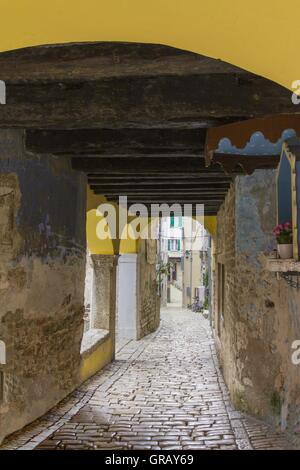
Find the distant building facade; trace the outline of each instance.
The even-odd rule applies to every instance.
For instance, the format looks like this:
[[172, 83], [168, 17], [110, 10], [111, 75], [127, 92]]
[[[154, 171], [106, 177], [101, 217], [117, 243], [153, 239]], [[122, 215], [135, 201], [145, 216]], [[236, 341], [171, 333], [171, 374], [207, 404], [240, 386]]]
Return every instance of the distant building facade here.
[[208, 259], [209, 235], [200, 223], [188, 217], [167, 217], [161, 219], [160, 228], [160, 241], [159, 245], [160, 249], [160, 268], [164, 271], [160, 277], [160, 286], [161, 302], [164, 306], [171, 301], [171, 284], [182, 292], [182, 305], [189, 308], [197, 298], [204, 304], [206, 293], [205, 281], [207, 273]]

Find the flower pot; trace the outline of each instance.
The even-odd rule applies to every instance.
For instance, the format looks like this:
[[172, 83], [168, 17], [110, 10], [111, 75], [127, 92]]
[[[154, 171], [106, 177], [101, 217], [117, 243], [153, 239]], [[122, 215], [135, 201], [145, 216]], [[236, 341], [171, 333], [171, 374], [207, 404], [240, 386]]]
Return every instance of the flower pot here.
[[289, 259], [293, 258], [293, 244], [278, 244], [277, 246], [279, 257], [282, 259]]

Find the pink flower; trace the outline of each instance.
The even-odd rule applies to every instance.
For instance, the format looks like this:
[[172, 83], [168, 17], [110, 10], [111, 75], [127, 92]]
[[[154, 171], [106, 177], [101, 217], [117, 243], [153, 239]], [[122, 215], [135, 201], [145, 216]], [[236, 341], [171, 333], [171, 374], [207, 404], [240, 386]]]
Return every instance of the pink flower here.
[[292, 243], [292, 226], [291, 222], [286, 222], [282, 224], [278, 224], [273, 230], [273, 234], [276, 238], [278, 243]]

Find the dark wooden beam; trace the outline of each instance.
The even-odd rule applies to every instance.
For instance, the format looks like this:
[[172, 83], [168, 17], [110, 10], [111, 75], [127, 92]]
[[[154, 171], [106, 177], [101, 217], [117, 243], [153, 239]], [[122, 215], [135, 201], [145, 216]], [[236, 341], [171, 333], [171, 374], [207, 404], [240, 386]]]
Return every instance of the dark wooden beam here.
[[[150, 207], [154, 205], [159, 205], [166, 204], [170, 206], [177, 204], [181, 206], [188, 205], [192, 208], [192, 212], [195, 213], [196, 211], [196, 206], [203, 205], [205, 210], [217, 210], [222, 205], [223, 201], [210, 201], [212, 202], [200, 200], [199, 201], [183, 200], [148, 200], [150, 201], [145, 200], [127, 199], [127, 207], [133, 204], [142, 204], [146, 206], [146, 207]], [[119, 201], [114, 199], [108, 199], [108, 201], [118, 204]]]
[[124, 173], [120, 175], [107, 173], [102, 174], [96, 173], [88, 173], [88, 180], [93, 182], [96, 184], [110, 184], [114, 185], [125, 184], [138, 184], [136, 185], [154, 184], [169, 185], [171, 180], [172, 185], [183, 185], [187, 183], [204, 185], [212, 183], [229, 183], [233, 181], [233, 177], [231, 175], [227, 175], [221, 170], [217, 173], [205, 173], [182, 175], [169, 173], [171, 174], [144, 173], [146, 174], [140, 173], [138, 175], [134, 173], [128, 174]]
[[[170, 188], [170, 180], [166, 179], [167, 180], [137, 180], [133, 181], [127, 180], [111, 180], [103, 181], [95, 178], [89, 177], [88, 182], [91, 186], [109, 188], [114, 189], [112, 188], [121, 187], [131, 189], [143, 189], [147, 190], [163, 188]], [[184, 179], [186, 180], [178, 180], [172, 181], [171, 187], [178, 190], [186, 188], [195, 189], [215, 188], [215, 187], [227, 189], [230, 185], [230, 181], [223, 181], [219, 179], [212, 179], [207, 181], [203, 180], [204, 179], [194, 182], [194, 180]]]
[[20, 80], [17, 82], [7, 77], [6, 84], [7, 105], [0, 107], [0, 127], [50, 128], [65, 127], [63, 128], [104, 127], [112, 128], [129, 127], [147, 128], [152, 127], [211, 127], [210, 119], [220, 123], [229, 116], [234, 120], [244, 119], [278, 113], [295, 113], [295, 107], [291, 101], [289, 91], [280, 86], [262, 78], [253, 76], [241, 84], [238, 78], [233, 74], [220, 74], [172, 76], [111, 78], [107, 79], [77, 81], [66, 77], [63, 81], [22, 79], [22, 71], [18, 69]]
[[119, 152], [109, 153], [104, 152], [90, 153], [80, 153], [62, 154], [62, 156], [71, 156], [74, 158], [102, 158], [102, 157], [115, 159], [116, 158], [135, 158], [139, 159], [144, 158], [167, 158], [172, 159], [177, 157], [184, 158], [195, 158], [204, 160], [205, 159], [203, 151], [194, 149], [179, 150], [175, 151], [171, 149], [169, 151], [168, 149], [161, 151], [153, 148], [151, 149], [132, 150], [126, 151], [129, 149], [120, 149]]
[[278, 166], [280, 159], [280, 155], [248, 155], [234, 154], [214, 153], [212, 159], [212, 164], [219, 164], [222, 168], [226, 174], [231, 174], [234, 170], [235, 172], [239, 171], [242, 173], [251, 174], [257, 169], [274, 169]]
[[[218, 212], [221, 206], [221, 204], [213, 205], [209, 206], [205, 204], [205, 205], [203, 209], [205, 210], [203, 211], [205, 215], [216, 215]], [[151, 204], [147, 204], [143, 203], [143, 204], [147, 209], [149, 214], [153, 211], [153, 207]], [[200, 215], [199, 213], [197, 214], [196, 205], [195, 203], [189, 215]], [[180, 205], [183, 212], [184, 210], [184, 205], [189, 204], [191, 203], [187, 202], [182, 203], [178, 202], [173, 202]], [[134, 204], [140, 203], [141, 202], [132, 201], [128, 201], [128, 203], [127, 207], [129, 207]], [[171, 206], [173, 204], [172, 201], [169, 205]]]
[[[216, 216], [220, 208], [220, 205], [216, 206], [213, 206], [209, 207], [205, 206], [204, 209], [204, 215], [209, 216], [209, 215]], [[192, 210], [188, 215], [195, 216], [201, 214], [197, 214], [196, 207], [194, 206]], [[148, 211], [148, 214], [151, 215], [151, 205], [144, 204]], [[182, 211], [182, 215], [184, 215], [184, 204], [179, 204], [181, 207]], [[136, 204], [133, 202], [134, 203], [130, 203], [132, 202], [128, 203], [128, 207], [133, 204]]]
[[90, 189], [97, 191], [101, 191], [106, 194], [120, 194], [120, 190], [125, 193], [142, 194], [188, 194], [209, 194], [217, 192], [221, 194], [226, 194], [229, 187], [229, 184], [225, 187], [215, 185], [211, 185], [203, 187], [198, 186], [194, 187], [185, 186], [175, 187], [169, 184], [170, 185], [158, 186], [141, 186], [137, 187], [133, 184], [131, 187], [127, 186], [116, 186], [90, 185]]
[[154, 192], [154, 191], [149, 192], [149, 191], [144, 192], [124, 191], [123, 190], [119, 191], [102, 191], [101, 189], [97, 189], [93, 191], [97, 194], [103, 194], [108, 197], [113, 197], [121, 195], [127, 195], [128, 197], [139, 198], [143, 199], [144, 198], [168, 198], [166, 197], [173, 198], [184, 198], [189, 196], [193, 196], [195, 198], [199, 198], [208, 199], [212, 197], [224, 199], [226, 192], [214, 191], [209, 192], [205, 191], [198, 192], [194, 191], [190, 192], [186, 191], [174, 192], [162, 191], [158, 191]]
[[82, 154], [86, 153], [91, 154], [113, 155], [152, 154], [174, 154], [179, 153], [196, 155], [203, 154], [206, 135], [206, 129], [130, 129], [89, 129], [67, 130], [27, 130], [25, 134], [25, 146], [28, 151], [36, 153], [67, 154]]
[[275, 83], [223, 62], [165, 46], [149, 44], [107, 43], [84, 43], [35, 47], [0, 54], [1, 79], [6, 82], [6, 105], [0, 107], [0, 127], [45, 128], [115, 128], [128, 127], [148, 128], [167, 127], [182, 128], [210, 127], [249, 118], [278, 113], [296, 113], [290, 98], [290, 91]]
[[83, 171], [88, 173], [95, 172], [107, 173], [112, 174], [132, 173], [136, 175], [140, 173], [158, 173], [167, 175], [174, 174], [188, 174], [192, 173], [196, 175], [201, 173], [201, 170], [207, 174], [221, 173], [219, 165], [212, 166], [208, 168], [205, 167], [205, 162], [203, 158], [191, 157], [183, 157], [185, 158], [175, 157], [171, 158], [167, 157], [135, 158], [136, 157], [117, 158], [103, 157], [99, 158], [77, 157], [72, 159], [72, 165], [74, 169]]
[[93, 76], [95, 80], [114, 77], [119, 78], [139, 75], [143, 76], [172, 75], [180, 76], [188, 74], [206, 74], [211, 73], [236, 74], [242, 77], [250, 74], [241, 69], [225, 62], [190, 52], [163, 45], [155, 44], [116, 42], [78, 43], [30, 47], [2, 53], [0, 59], [1, 78], [5, 80], [9, 79], [20, 80], [49, 80], [49, 76], [53, 80], [62, 81], [66, 76], [78, 80], [88, 80]]
[[[176, 203], [182, 204], [186, 203], [193, 204], [204, 204], [204, 203], [209, 205], [222, 203], [225, 198], [225, 195], [221, 197], [216, 197], [212, 195], [208, 196], [186, 195], [179, 196], [173, 195], [175, 196], [163, 195], [157, 196], [153, 195], [153, 196], [146, 195], [140, 196], [131, 195], [128, 197], [128, 201], [139, 203], [151, 204], [158, 203], [158, 204], [163, 203], [171, 204]], [[119, 198], [115, 196], [109, 196], [106, 198], [110, 201], [119, 201]]]
[[121, 191], [128, 193], [157, 193], [161, 192], [188, 193], [209, 193], [215, 191], [226, 193], [230, 186], [229, 184], [219, 184], [197, 185], [192, 185], [187, 183], [184, 185], [172, 185], [168, 184], [162, 185], [121, 185], [123, 184], [115, 185], [111, 185], [93, 184], [89, 181], [90, 186], [92, 190], [101, 191], [107, 194], [110, 193], [117, 193]]

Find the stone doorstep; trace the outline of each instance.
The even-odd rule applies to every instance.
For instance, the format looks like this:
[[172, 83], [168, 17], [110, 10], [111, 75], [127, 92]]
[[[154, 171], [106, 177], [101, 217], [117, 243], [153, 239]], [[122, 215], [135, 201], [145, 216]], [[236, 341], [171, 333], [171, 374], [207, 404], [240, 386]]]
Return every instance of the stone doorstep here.
[[109, 337], [109, 331], [105, 329], [90, 329], [90, 330], [85, 333], [84, 333], [81, 346], [81, 357], [84, 358], [88, 357], [91, 354]]

